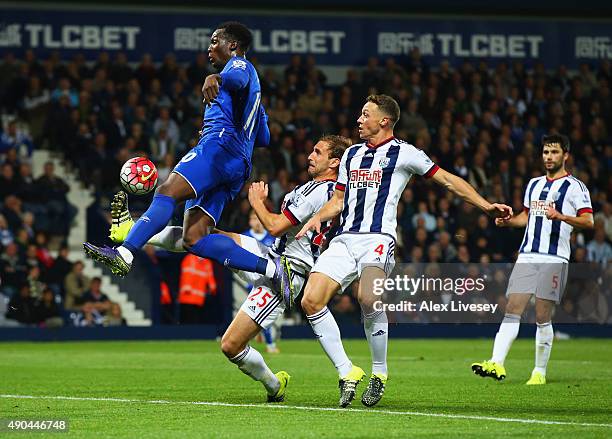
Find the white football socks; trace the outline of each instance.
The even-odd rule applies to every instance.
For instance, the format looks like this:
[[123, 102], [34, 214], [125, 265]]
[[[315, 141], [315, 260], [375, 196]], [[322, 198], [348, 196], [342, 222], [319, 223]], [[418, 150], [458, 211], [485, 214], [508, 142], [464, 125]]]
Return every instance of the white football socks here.
[[272, 279], [276, 271], [276, 264], [271, 260], [267, 262], [266, 271], [266, 272], [265, 276], [270, 279]]
[[493, 353], [491, 360], [492, 361], [503, 365], [506, 357], [510, 349], [513, 342], [517, 336], [519, 331], [521, 315], [505, 314], [504, 318], [497, 333], [494, 344]]
[[388, 320], [385, 312], [379, 311], [364, 316], [364, 330], [370, 349], [372, 361], [372, 373], [387, 376], [387, 356], [388, 334]]
[[339, 329], [334, 317], [326, 306], [322, 310], [312, 315], [308, 315], [307, 318], [312, 328], [315, 335], [318, 339], [322, 347], [338, 372], [341, 378], [347, 375], [352, 370], [352, 364], [345, 352], [342, 343]]
[[230, 361], [236, 364], [241, 371], [253, 379], [262, 383], [269, 395], [275, 395], [280, 388], [280, 382], [276, 376], [274, 375], [265, 362], [261, 354], [255, 349], [247, 345], [245, 349], [236, 356], [230, 359]]
[[130, 250], [120, 245], [117, 249], [120, 255], [123, 259], [123, 260], [129, 264], [131, 264], [134, 258], [134, 257]]
[[179, 226], [168, 226], [148, 240], [147, 244], [164, 249], [171, 252], [184, 252], [186, 251], [183, 246], [183, 240], [182, 236], [183, 232], [183, 227]]
[[554, 336], [553, 326], [552, 328], [552, 322], [542, 323], [543, 324], [538, 323], [535, 338], [535, 366], [534, 371], [538, 372], [545, 376], [546, 372], [547, 364], [549, 360], [551, 352]]

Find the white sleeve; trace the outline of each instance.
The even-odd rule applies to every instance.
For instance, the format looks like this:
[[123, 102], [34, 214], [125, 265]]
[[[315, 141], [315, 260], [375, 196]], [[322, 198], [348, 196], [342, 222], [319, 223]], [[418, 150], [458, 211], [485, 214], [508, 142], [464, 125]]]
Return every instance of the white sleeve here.
[[298, 193], [292, 198], [291, 202], [286, 204], [283, 214], [295, 225], [305, 222], [313, 215], [322, 208], [325, 203], [329, 200], [329, 183], [320, 183], [313, 186], [306, 185], [303, 190]]
[[578, 184], [573, 184], [570, 190], [569, 196], [569, 201], [571, 205], [576, 211], [576, 216], [579, 216], [584, 213], [593, 213], [589, 190], [582, 182]]
[[432, 177], [439, 169], [439, 166], [432, 161], [425, 152], [415, 147], [409, 148], [411, 149], [400, 151], [400, 154], [404, 153], [406, 157], [402, 164], [411, 174], [419, 175], [428, 178]]

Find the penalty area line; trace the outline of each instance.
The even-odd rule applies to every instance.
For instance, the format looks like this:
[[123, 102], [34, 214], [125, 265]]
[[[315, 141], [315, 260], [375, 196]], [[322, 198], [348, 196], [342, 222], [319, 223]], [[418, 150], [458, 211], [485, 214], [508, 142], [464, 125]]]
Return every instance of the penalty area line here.
[[176, 405], [194, 405], [223, 407], [297, 410], [321, 412], [332, 412], [378, 414], [401, 416], [414, 416], [451, 419], [474, 420], [513, 423], [548, 425], [558, 425], [582, 427], [595, 427], [612, 428], [612, 424], [600, 423], [592, 423], [561, 421], [554, 421], [534, 419], [508, 418], [500, 417], [454, 414], [417, 412], [413, 411], [398, 411], [390, 410], [349, 408], [345, 409], [337, 407], [315, 407], [288, 405], [265, 404], [233, 403], [198, 401], [145, 400], [118, 398], [88, 397], [19, 395], [5, 394], [0, 394], [0, 398], [5, 399], [57, 400], [130, 403], [145, 404]]

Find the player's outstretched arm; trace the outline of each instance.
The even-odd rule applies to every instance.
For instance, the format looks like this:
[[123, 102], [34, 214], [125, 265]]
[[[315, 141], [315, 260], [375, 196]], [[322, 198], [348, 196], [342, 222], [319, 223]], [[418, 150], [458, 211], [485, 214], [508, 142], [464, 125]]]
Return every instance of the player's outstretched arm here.
[[501, 227], [512, 227], [521, 228], [527, 225], [528, 218], [528, 214], [526, 209], [517, 215], [507, 219], [503, 218], [495, 218], [495, 222], [496, 226]]
[[331, 199], [314, 215], [311, 218], [296, 235], [296, 239], [300, 239], [303, 235], [304, 237], [308, 231], [313, 230], [320, 234], [321, 230], [321, 223], [330, 220], [340, 214], [343, 210], [344, 198], [344, 191], [336, 189]]
[[594, 221], [593, 216], [590, 212], [581, 214], [578, 216], [571, 216], [565, 215], [559, 212], [555, 209], [554, 205], [550, 205], [548, 209], [546, 215], [548, 219], [552, 220], [556, 220], [565, 222], [573, 227], [581, 229], [588, 229], [590, 230], [594, 228]]
[[293, 225], [291, 221], [285, 215], [273, 213], [268, 210], [265, 204], [265, 201], [268, 196], [268, 185], [263, 182], [255, 182], [250, 185], [248, 196], [249, 201], [257, 216], [266, 230], [272, 235], [276, 237], [282, 235], [290, 229]]
[[432, 177], [435, 182], [445, 187], [452, 192], [466, 201], [474, 205], [482, 210], [492, 217], [499, 218], [511, 218], [512, 214], [512, 208], [504, 204], [490, 203], [479, 194], [476, 189], [463, 179], [440, 168]]

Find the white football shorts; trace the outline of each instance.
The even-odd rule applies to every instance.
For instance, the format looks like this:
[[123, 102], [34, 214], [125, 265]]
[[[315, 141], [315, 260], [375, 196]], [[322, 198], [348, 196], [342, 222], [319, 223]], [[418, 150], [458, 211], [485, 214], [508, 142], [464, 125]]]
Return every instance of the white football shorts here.
[[[281, 294], [276, 292], [272, 287], [271, 281], [266, 277], [260, 274], [242, 271], [234, 272], [242, 279], [248, 283], [253, 285], [247, 297], [240, 308], [244, 312], [256, 323], [261, 327], [265, 329], [269, 328], [280, 315], [284, 312], [285, 308]], [[241, 235], [241, 246], [247, 250], [261, 257], [268, 258], [268, 252], [269, 248], [253, 238]], [[293, 269], [292, 272], [292, 281], [297, 298], [305, 285], [306, 275], [298, 270]], [[296, 264], [291, 264], [294, 268]]]
[[384, 270], [387, 276], [391, 274], [395, 264], [394, 254], [395, 242], [391, 236], [377, 233], [344, 233], [332, 239], [328, 248], [320, 255], [311, 271], [323, 273], [340, 284], [342, 292], [349, 287], [352, 282], [361, 277], [362, 270], [368, 266], [375, 266]]
[[538, 254], [521, 253], [518, 257], [509, 279], [506, 295], [517, 293], [520, 294], [535, 294], [536, 298], [548, 300], [560, 303], [565, 289], [568, 273], [568, 263], [564, 259], [550, 255]]

